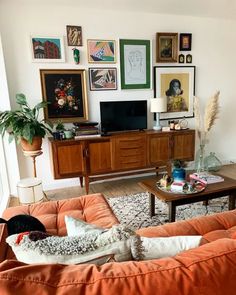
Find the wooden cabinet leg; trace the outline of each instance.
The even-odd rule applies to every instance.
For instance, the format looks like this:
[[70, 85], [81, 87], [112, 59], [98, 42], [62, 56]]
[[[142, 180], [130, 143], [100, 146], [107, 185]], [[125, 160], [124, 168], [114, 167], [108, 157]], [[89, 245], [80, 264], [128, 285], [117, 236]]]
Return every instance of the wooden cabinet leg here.
[[83, 177], [79, 177], [80, 181], [80, 185], [82, 189], [83, 186]]
[[149, 203], [150, 217], [153, 217], [155, 214], [155, 195], [151, 193], [149, 195]]
[[85, 186], [86, 194], [90, 193], [89, 192], [89, 177], [87, 176], [85, 176]]

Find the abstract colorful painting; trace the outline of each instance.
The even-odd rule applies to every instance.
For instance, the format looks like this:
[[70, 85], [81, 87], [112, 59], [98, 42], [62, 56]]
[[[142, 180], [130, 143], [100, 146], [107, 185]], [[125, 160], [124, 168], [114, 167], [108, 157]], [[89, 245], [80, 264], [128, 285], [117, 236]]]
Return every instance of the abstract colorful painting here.
[[89, 68], [89, 72], [90, 88], [91, 91], [100, 90], [116, 90], [117, 88], [117, 69], [115, 68]]
[[114, 40], [97, 40], [89, 39], [91, 40], [87, 40], [88, 61], [90, 63], [115, 63], [116, 61], [116, 45]]
[[33, 61], [42, 62], [63, 62], [65, 61], [64, 50], [63, 37], [46, 37], [32, 36], [30, 37], [32, 52], [32, 57]]

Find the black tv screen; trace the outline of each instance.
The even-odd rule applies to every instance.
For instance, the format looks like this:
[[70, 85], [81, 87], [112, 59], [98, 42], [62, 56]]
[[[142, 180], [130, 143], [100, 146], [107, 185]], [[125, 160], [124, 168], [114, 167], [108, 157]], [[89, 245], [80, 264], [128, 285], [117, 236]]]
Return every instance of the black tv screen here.
[[139, 100], [137, 101], [110, 101], [100, 102], [101, 125], [101, 129], [102, 133], [117, 131], [136, 130], [140, 130], [147, 129], [147, 100]]

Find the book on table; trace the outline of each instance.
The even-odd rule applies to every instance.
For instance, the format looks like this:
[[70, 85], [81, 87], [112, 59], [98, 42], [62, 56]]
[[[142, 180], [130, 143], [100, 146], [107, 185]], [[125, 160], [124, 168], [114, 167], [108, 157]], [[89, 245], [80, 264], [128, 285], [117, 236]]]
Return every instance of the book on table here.
[[190, 181], [193, 180], [199, 181], [205, 184], [209, 184], [216, 183], [224, 181], [224, 178], [222, 176], [216, 175], [206, 172], [201, 172], [197, 173], [197, 172], [189, 175]]

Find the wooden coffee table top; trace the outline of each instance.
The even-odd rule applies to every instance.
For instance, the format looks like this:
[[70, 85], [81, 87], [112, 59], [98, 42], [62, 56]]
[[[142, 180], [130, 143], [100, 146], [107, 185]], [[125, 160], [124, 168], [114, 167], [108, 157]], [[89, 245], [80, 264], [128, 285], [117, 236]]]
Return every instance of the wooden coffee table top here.
[[201, 197], [220, 194], [225, 193], [224, 195], [230, 194], [232, 191], [236, 190], [236, 180], [230, 178], [222, 175], [225, 181], [212, 184], [208, 184], [205, 190], [199, 193], [189, 194], [183, 194], [171, 193], [165, 192], [157, 188], [156, 183], [160, 178], [161, 177], [154, 177], [143, 181], [138, 183], [141, 187], [150, 193], [156, 195], [161, 200], [166, 202], [170, 202], [175, 200], [188, 199], [202, 196]]

